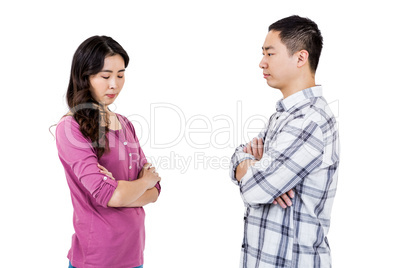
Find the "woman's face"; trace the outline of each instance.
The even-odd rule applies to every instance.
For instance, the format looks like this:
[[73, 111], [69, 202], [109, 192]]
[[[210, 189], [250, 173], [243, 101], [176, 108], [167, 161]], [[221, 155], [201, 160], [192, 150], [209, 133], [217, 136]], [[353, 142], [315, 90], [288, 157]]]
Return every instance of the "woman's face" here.
[[90, 87], [90, 91], [93, 97], [97, 102], [105, 104], [107, 106], [113, 103], [119, 94], [124, 85], [125, 79], [124, 75], [125, 69], [125, 64], [123, 58], [119, 55], [112, 56], [105, 57], [103, 69], [98, 73], [89, 77]]

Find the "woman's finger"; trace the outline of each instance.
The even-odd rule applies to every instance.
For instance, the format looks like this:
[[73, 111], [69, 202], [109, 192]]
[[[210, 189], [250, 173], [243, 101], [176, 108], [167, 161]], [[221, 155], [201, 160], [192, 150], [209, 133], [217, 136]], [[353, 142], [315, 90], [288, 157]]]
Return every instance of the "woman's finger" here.
[[155, 167], [150, 167], [152, 168], [148, 168], [148, 172], [149, 171], [153, 173], [155, 172]]
[[109, 172], [106, 168], [99, 164], [98, 163], [98, 167], [102, 170], [108, 172]]
[[112, 174], [112, 173], [107, 171], [101, 170], [100, 171], [101, 173], [108, 176], [109, 177], [114, 180], [115, 180], [115, 179]]
[[150, 169], [152, 167], [152, 163], [146, 163], [144, 166], [145, 169]]
[[97, 165], [98, 167], [99, 168], [103, 170], [107, 169], [98, 163]]

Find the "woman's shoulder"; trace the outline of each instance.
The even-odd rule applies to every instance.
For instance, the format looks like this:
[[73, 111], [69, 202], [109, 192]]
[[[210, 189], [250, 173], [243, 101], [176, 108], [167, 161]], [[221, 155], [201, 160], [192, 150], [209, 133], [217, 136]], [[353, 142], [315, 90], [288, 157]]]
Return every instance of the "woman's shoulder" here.
[[63, 126], [67, 124], [74, 125], [79, 125], [74, 118], [72, 113], [70, 112], [62, 116], [58, 123], [57, 122], [57, 127], [59, 126]]
[[55, 133], [56, 139], [57, 142], [62, 143], [74, 143], [85, 144], [90, 141], [90, 139], [82, 134], [81, 129], [80, 131], [80, 126], [77, 121], [76, 121], [72, 115], [68, 115], [66, 114], [61, 118], [56, 127]]
[[78, 123], [74, 118], [72, 114], [67, 114], [63, 116], [56, 125], [56, 131], [55, 129], [56, 135], [56, 139], [58, 135], [59, 137], [60, 135], [60, 133], [70, 133], [71, 135], [78, 136], [76, 135], [81, 136], [82, 134], [80, 130], [80, 127]]

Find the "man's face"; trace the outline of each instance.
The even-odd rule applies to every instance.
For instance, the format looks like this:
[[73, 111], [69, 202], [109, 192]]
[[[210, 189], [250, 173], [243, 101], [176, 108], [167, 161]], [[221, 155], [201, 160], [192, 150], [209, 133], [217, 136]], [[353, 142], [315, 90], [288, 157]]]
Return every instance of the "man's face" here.
[[287, 48], [282, 42], [279, 36], [279, 31], [270, 31], [267, 35], [264, 43], [262, 48], [263, 52], [263, 57], [259, 65], [259, 66], [263, 71], [264, 79], [267, 79], [267, 84], [271, 87], [276, 88], [281, 90], [286, 88], [295, 78], [295, 74], [297, 70], [297, 56], [293, 55], [289, 56]]

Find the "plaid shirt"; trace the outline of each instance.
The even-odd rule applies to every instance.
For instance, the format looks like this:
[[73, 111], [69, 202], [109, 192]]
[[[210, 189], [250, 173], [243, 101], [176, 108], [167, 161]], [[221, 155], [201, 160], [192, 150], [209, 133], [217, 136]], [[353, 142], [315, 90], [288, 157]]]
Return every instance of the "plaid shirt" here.
[[[339, 146], [338, 133], [336, 121], [325, 100], [322, 96], [322, 90], [320, 85], [300, 91], [277, 103], [277, 112], [270, 118], [268, 127], [259, 134], [264, 143], [264, 153], [262, 159], [248, 169], [246, 174], [239, 183], [235, 177], [236, 167], [243, 161], [247, 159], [256, 159], [251, 155], [243, 152], [244, 145], [238, 146], [231, 160], [230, 175], [233, 181], [240, 186], [240, 192], [245, 205], [244, 232], [240, 267], [245, 268], [288, 267], [315, 268], [331, 267], [331, 260], [330, 249], [326, 236], [330, 225], [330, 215], [336, 190], [339, 159]], [[292, 206], [284, 209], [277, 205], [272, 204], [275, 199], [292, 189], [296, 192], [292, 202]]]

